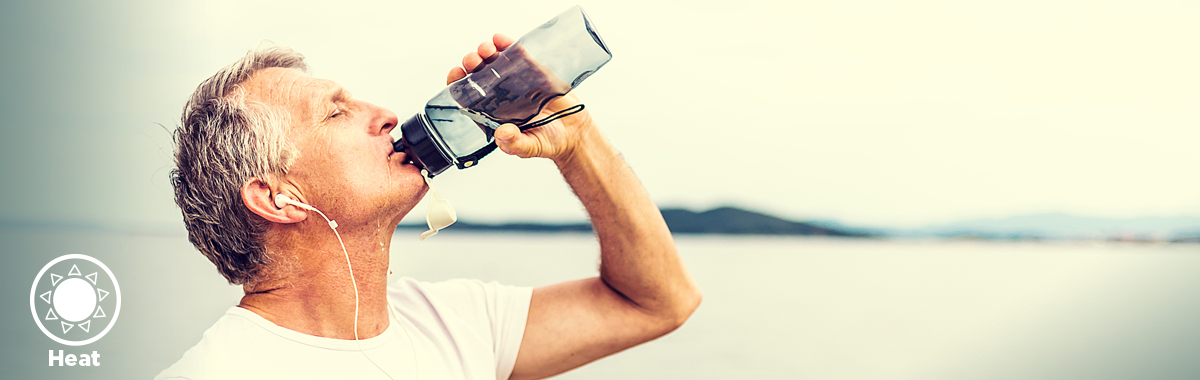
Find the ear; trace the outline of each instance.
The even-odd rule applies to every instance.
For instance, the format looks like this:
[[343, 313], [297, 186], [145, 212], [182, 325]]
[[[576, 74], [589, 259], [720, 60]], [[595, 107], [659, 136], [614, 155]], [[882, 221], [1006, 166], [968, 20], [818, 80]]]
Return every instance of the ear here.
[[295, 223], [305, 220], [308, 216], [308, 212], [293, 206], [288, 206], [281, 208], [277, 207], [274, 202], [274, 195], [271, 189], [266, 182], [252, 176], [243, 186], [241, 190], [242, 199], [245, 205], [250, 211], [271, 222], [288, 224]]

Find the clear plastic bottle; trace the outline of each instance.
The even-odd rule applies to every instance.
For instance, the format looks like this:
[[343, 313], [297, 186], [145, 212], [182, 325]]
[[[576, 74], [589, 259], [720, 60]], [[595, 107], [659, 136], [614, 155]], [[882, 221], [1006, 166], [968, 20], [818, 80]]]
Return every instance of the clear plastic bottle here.
[[514, 44], [479, 66], [465, 77], [450, 84], [427, 103], [423, 112], [415, 115], [401, 124], [402, 137], [393, 147], [405, 152], [432, 177], [453, 166], [463, 169], [477, 164], [478, 160], [495, 149], [493, 131], [505, 122], [527, 127], [546, 104], [570, 91], [611, 59], [611, 54], [582, 8], [575, 6], [523, 36]]

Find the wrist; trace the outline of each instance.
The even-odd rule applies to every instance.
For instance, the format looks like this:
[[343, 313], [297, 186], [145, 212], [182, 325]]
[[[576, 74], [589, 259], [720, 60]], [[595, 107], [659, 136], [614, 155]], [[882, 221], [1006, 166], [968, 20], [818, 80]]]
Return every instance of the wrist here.
[[585, 113], [577, 116], [583, 119], [578, 123], [572, 123], [567, 127], [574, 129], [574, 141], [559, 155], [550, 159], [561, 169], [578, 166], [591, 160], [609, 155], [619, 155], [592, 120], [590, 116]]

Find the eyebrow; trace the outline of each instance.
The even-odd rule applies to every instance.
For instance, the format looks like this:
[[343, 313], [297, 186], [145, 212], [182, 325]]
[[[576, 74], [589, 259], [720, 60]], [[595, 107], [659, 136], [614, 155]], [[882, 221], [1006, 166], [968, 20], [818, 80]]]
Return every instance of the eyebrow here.
[[352, 94], [343, 87], [334, 83], [331, 87], [336, 86], [334, 90], [328, 92], [326, 97], [313, 97], [314, 101], [313, 106], [315, 111], [314, 115], [317, 121], [317, 125], [324, 125], [325, 115], [324, 113], [331, 111], [326, 107], [327, 102], [332, 103], [338, 108], [352, 97]]
[[336, 103], [339, 102], [343, 102], [351, 98], [352, 96], [349, 91], [344, 88], [339, 86], [336, 90], [331, 93], [328, 99]]
[[[334, 84], [336, 89], [328, 92], [328, 95], [324, 97], [314, 97], [314, 109], [321, 113], [330, 112], [326, 105], [327, 103], [333, 103], [335, 107], [341, 108], [341, 104], [346, 103], [352, 96], [347, 90], [339, 85]], [[323, 117], [328, 115], [319, 115], [317, 120], [323, 120]]]

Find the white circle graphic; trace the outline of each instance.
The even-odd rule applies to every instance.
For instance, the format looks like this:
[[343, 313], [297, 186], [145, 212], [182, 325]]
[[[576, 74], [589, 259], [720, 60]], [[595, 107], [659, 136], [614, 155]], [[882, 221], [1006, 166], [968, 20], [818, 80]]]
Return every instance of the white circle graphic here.
[[53, 292], [53, 299], [52, 304], [58, 316], [70, 322], [79, 322], [88, 318], [95, 309], [96, 303], [96, 294], [94, 288], [85, 280], [81, 278], [69, 278], [61, 282]]
[[90, 256], [79, 254], [68, 254], [56, 258], [45, 265], [34, 279], [30, 294], [30, 306], [34, 320], [45, 335], [58, 343], [70, 346], [83, 346], [94, 342], [106, 335], [115, 324], [120, 311], [122, 299], [119, 285], [111, 270], [102, 262]]

